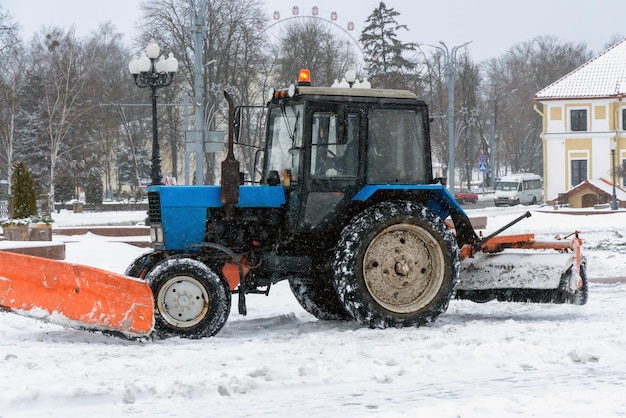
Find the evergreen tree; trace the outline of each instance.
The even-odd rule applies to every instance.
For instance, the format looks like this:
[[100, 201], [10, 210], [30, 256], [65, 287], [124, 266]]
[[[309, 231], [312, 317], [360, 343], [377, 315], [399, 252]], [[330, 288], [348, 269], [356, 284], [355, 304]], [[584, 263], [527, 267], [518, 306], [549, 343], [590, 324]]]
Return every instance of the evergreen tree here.
[[366, 25], [361, 34], [359, 40], [363, 45], [366, 65], [369, 73], [369, 77], [373, 87], [382, 88], [408, 88], [412, 85], [410, 73], [416, 65], [404, 57], [405, 53], [415, 51], [417, 47], [417, 43], [404, 43], [399, 40], [397, 34], [398, 30], [408, 30], [407, 26], [398, 24], [395, 18], [401, 14], [392, 8], [387, 8], [383, 1], [378, 6], [366, 20]]
[[92, 204], [95, 206], [102, 206], [103, 194], [102, 174], [98, 168], [94, 168], [89, 171], [87, 183], [85, 191], [85, 199], [87, 204]]
[[119, 185], [130, 185], [133, 189], [141, 185], [142, 179], [146, 180], [150, 178], [151, 162], [151, 157], [148, 149], [142, 146], [130, 147], [120, 144], [117, 148], [117, 159], [115, 163], [118, 169], [118, 179]]
[[31, 174], [23, 162], [14, 164], [12, 178], [12, 200], [13, 212], [11, 217], [14, 219], [27, 218], [38, 214], [36, 199], [36, 193], [33, 179]]
[[63, 205], [74, 198], [75, 188], [75, 180], [72, 174], [66, 169], [59, 172], [55, 179], [55, 200], [62, 203]]

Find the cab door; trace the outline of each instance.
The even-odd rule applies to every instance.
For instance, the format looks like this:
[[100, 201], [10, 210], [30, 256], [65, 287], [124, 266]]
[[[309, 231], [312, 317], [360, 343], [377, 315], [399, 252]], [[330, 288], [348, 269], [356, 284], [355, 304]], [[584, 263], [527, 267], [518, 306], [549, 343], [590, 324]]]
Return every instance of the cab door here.
[[325, 223], [331, 224], [337, 213], [349, 202], [351, 198], [364, 183], [362, 171], [364, 154], [362, 135], [365, 131], [365, 110], [336, 103], [315, 103], [307, 108], [305, 126], [305, 140], [307, 151], [304, 164], [304, 176], [302, 226], [308, 228], [316, 228]]

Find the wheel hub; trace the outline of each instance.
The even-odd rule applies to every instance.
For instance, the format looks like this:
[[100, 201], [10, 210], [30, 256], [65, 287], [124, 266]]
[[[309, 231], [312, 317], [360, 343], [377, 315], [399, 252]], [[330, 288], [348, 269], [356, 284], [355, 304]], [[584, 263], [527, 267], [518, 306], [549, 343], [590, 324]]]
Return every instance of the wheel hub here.
[[399, 276], [407, 276], [410, 272], [410, 267], [406, 260], [402, 260], [397, 262], [396, 261], [395, 269], [395, 273]]
[[185, 294], [183, 294], [179, 295], [177, 300], [176, 302], [176, 306], [181, 309], [190, 309], [190, 308], [193, 303], [191, 296], [185, 292]]
[[364, 279], [372, 297], [385, 308], [394, 312], [407, 313], [414, 312], [430, 302], [435, 296], [442, 282], [445, 268], [442, 251], [437, 241], [424, 229], [412, 224], [400, 224], [390, 226], [377, 235], [369, 245], [363, 260]]
[[192, 277], [185, 276], [183, 277], [179, 276], [165, 283], [161, 289], [157, 301], [158, 307], [164, 319], [169, 323], [178, 327], [190, 327], [195, 325], [201, 321], [206, 314], [208, 307], [208, 301], [209, 297], [204, 288], [197, 280]]

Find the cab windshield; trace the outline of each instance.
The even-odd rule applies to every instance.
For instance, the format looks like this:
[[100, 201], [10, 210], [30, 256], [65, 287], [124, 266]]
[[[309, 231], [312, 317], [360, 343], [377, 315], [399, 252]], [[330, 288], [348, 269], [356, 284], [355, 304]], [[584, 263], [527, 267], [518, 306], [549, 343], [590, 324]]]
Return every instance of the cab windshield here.
[[291, 181], [297, 182], [299, 171], [299, 152], [302, 145], [303, 119], [303, 104], [281, 105], [270, 110], [268, 124], [269, 128], [268, 142], [269, 140], [266, 171], [266, 176], [273, 171], [277, 172], [282, 180], [287, 172], [291, 177]]

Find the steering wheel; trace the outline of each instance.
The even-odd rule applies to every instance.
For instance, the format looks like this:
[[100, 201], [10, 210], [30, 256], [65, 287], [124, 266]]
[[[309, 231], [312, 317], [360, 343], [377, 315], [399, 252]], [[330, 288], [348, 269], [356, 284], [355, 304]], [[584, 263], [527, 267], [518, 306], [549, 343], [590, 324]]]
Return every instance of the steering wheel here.
[[337, 173], [342, 173], [344, 169], [340, 167], [340, 158], [334, 152], [327, 148], [325, 150], [325, 155], [320, 159], [321, 163], [316, 170], [315, 174], [319, 176], [327, 176], [327, 172], [330, 170], [334, 170]]

